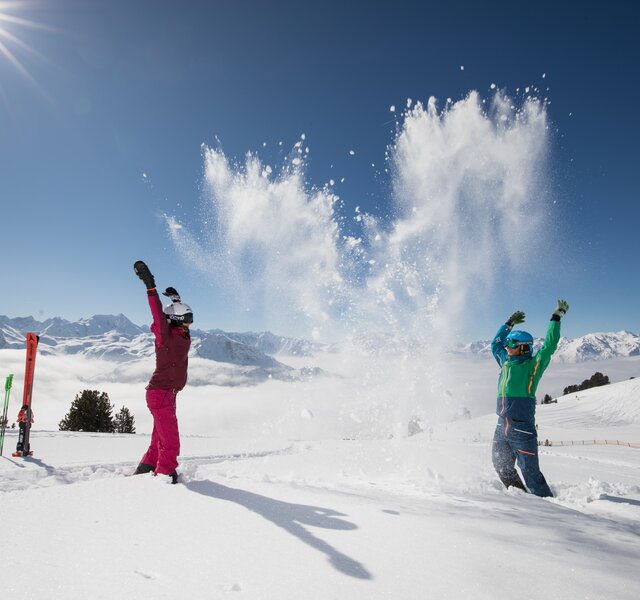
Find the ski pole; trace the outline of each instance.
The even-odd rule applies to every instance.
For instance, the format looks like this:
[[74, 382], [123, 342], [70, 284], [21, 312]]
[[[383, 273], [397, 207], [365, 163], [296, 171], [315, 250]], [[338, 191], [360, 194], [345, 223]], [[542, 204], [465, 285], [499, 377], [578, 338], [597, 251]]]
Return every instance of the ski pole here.
[[3, 447], [7, 422], [7, 418], [8, 410], [9, 399], [13, 376], [13, 373], [7, 376], [5, 383], [5, 394], [4, 407], [3, 411], [1, 424], [0, 445], [0, 456], [2, 456]]

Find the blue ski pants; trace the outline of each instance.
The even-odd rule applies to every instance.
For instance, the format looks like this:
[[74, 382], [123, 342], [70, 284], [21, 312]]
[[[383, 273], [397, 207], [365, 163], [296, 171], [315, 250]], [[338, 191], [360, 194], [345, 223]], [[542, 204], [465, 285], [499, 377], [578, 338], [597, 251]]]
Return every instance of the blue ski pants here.
[[[537, 436], [534, 422], [513, 422], [507, 417], [500, 417], [494, 435], [492, 457], [494, 467], [503, 484], [507, 487], [512, 486], [542, 497], [549, 497], [553, 495], [539, 467]], [[524, 479], [523, 483], [515, 467], [516, 462]]]

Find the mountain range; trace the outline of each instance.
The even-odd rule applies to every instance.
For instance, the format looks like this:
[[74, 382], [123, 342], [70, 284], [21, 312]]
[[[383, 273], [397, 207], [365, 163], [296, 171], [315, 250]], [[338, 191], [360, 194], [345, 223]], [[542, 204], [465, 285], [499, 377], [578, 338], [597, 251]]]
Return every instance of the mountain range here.
[[[40, 335], [39, 353], [77, 355], [119, 362], [127, 362], [153, 355], [153, 337], [148, 327], [135, 325], [124, 314], [114, 315], [96, 315], [73, 322], [57, 317], [41, 321], [28, 317], [11, 318], [0, 315], [0, 349], [18, 349], [24, 347], [24, 335], [31, 330]], [[269, 332], [227, 332], [217, 329], [208, 331], [192, 330], [192, 356], [224, 363], [258, 368], [271, 375], [282, 375], [287, 379], [295, 376], [295, 369], [285, 364], [286, 357], [309, 357], [330, 350], [329, 346], [315, 343], [301, 338], [279, 336]], [[570, 363], [585, 362], [640, 355], [640, 335], [626, 331], [605, 333], [591, 333], [574, 339], [562, 338], [553, 360]], [[451, 352], [475, 355], [490, 355], [492, 341], [484, 340], [457, 346]], [[395, 346], [390, 340], [377, 338], [371, 344], [387, 350]], [[543, 340], [538, 338], [534, 344], [539, 347]], [[419, 343], [407, 347], [415, 351]], [[309, 377], [308, 369], [304, 375]]]
[[[11, 318], [0, 315], [0, 349], [24, 349], [26, 333], [32, 331], [40, 336], [38, 352], [43, 355], [78, 355], [121, 363], [126, 363], [151, 357], [154, 351], [153, 337], [148, 328], [133, 324], [125, 315], [98, 315], [73, 322], [57, 317], [41, 321], [28, 317]], [[269, 378], [285, 380], [299, 380], [322, 374], [322, 369], [310, 367], [295, 369], [275, 357], [300, 356], [311, 356], [323, 348], [304, 339], [277, 336], [269, 332], [254, 333], [250, 332], [241, 333], [225, 332], [219, 330], [203, 331], [193, 329], [192, 333], [192, 345], [191, 356], [236, 366], [243, 377], [242, 382], [259, 382]]]
[[[603, 360], [622, 357], [640, 356], [640, 335], [627, 331], [618, 332], [598, 333], [590, 333], [574, 339], [562, 337], [559, 342], [558, 347], [553, 357], [553, 361], [568, 363], [577, 363]], [[459, 347], [455, 351], [480, 355], [491, 355], [491, 340], [484, 340], [470, 343]], [[534, 350], [538, 349], [544, 340], [538, 337], [534, 342]]]

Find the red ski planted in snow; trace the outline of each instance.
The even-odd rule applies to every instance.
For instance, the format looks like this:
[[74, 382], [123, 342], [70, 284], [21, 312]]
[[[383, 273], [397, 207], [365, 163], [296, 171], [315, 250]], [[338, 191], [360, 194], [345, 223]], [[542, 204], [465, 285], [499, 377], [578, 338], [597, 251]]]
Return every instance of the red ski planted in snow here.
[[13, 457], [22, 456], [28, 456], [34, 454], [30, 449], [30, 431], [33, 420], [33, 415], [31, 406], [36, 354], [39, 337], [34, 333], [27, 333], [26, 338], [26, 361], [23, 400], [23, 405], [19, 412], [17, 420], [19, 427], [19, 433], [16, 452], [12, 453]]

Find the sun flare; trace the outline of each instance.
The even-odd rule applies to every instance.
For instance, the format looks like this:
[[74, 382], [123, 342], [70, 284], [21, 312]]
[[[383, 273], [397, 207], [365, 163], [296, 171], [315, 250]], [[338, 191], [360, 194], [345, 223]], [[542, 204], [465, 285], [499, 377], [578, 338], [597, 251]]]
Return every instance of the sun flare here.
[[39, 3], [24, 1], [0, 1], [0, 62], [4, 59], [14, 67], [27, 79], [36, 86], [37, 83], [25, 65], [25, 57], [30, 56], [45, 62], [50, 62], [47, 58], [28, 43], [25, 39], [29, 30], [38, 30], [51, 32], [56, 31], [52, 27], [16, 14]]

